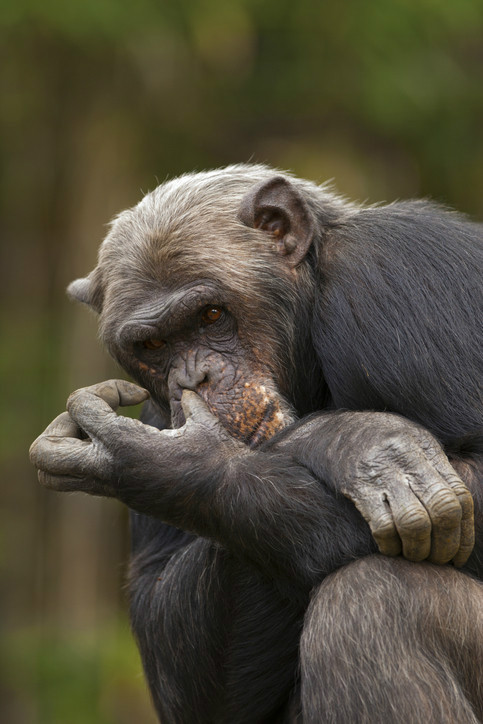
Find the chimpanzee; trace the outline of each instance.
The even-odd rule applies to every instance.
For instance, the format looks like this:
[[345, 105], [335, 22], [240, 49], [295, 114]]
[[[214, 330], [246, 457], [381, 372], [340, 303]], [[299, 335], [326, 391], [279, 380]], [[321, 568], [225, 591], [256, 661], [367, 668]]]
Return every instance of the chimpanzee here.
[[[348, 203], [322, 187], [260, 165], [237, 165], [220, 170], [186, 175], [163, 184], [114, 220], [91, 275], [70, 285], [69, 294], [99, 312], [100, 335], [113, 356], [144, 389], [123, 381], [108, 381], [72, 393], [66, 409], [31, 447], [31, 458], [47, 488], [117, 497], [131, 508], [132, 533], [130, 580], [132, 623], [156, 709], [162, 724], [292, 722], [382, 723], [431, 721], [464, 724], [483, 720], [483, 542], [481, 512], [483, 508], [482, 300], [483, 228], [432, 203], [416, 201], [366, 207]], [[148, 399], [140, 422], [115, 414], [116, 408]], [[477, 513], [474, 551], [473, 499]]]

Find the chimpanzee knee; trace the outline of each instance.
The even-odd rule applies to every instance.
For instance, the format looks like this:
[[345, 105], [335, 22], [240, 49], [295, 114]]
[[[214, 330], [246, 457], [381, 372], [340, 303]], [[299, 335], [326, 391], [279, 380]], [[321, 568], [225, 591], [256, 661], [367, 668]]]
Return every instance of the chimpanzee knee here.
[[483, 585], [449, 567], [409, 563], [401, 559], [371, 556], [348, 565], [328, 577], [315, 592], [307, 612], [301, 642], [301, 677], [303, 721], [309, 723], [339, 724], [409, 723], [427, 721], [450, 724], [475, 723], [482, 720], [481, 688], [483, 684], [482, 667], [476, 663], [483, 661]]

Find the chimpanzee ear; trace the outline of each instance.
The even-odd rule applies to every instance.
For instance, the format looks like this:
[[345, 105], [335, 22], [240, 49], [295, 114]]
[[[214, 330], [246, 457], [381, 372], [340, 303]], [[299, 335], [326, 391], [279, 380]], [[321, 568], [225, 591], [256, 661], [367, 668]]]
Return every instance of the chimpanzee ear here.
[[67, 289], [67, 293], [70, 298], [76, 301], [86, 304], [99, 314], [102, 309], [103, 299], [103, 295], [96, 268], [87, 277], [78, 279], [70, 283]]
[[315, 228], [310, 212], [303, 198], [296, 188], [288, 180], [281, 176], [277, 176], [256, 186], [243, 199], [238, 215], [239, 220], [247, 226], [265, 231], [275, 240], [277, 252], [286, 258], [287, 264], [291, 267], [297, 266], [304, 258], [313, 240]]

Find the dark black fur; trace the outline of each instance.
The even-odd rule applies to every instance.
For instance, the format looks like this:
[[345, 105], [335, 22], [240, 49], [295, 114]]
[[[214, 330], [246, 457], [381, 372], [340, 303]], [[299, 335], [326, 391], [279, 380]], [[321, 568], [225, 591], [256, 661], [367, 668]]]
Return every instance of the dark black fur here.
[[[223, 547], [207, 539], [194, 536], [137, 513], [131, 513], [132, 545], [131, 579], [132, 597], [132, 626], [138, 641], [154, 702], [162, 722], [284, 722], [290, 701], [298, 692], [298, 646], [311, 589], [330, 572], [376, 549], [367, 526], [349, 502], [318, 486], [316, 504], [307, 508], [289, 493], [283, 498], [283, 489], [297, 488], [312, 479], [303, 468], [291, 465], [288, 456], [272, 456], [269, 471], [256, 473], [280, 481], [281, 495], [273, 498], [270, 490], [264, 492], [265, 505], [258, 497], [247, 501], [249, 519], [254, 525], [248, 536], [234, 526], [232, 534], [222, 533], [225, 543]], [[147, 409], [142, 418], [151, 424], [156, 421]], [[262, 515], [268, 508], [273, 514], [271, 521]], [[212, 478], [214, 488], [220, 483]]]
[[[257, 166], [237, 166], [169, 181], [116, 219], [102, 247], [96, 269], [69, 287], [70, 294], [99, 312], [101, 337], [117, 360], [152, 395], [141, 422], [114, 414], [118, 406], [145, 400], [148, 393], [125, 381], [106, 381], [72, 394], [63, 412], [32, 445], [31, 457], [45, 486], [119, 498], [131, 508], [132, 556], [130, 571], [131, 616], [153, 699], [162, 724], [261, 724], [265, 723], [404, 724], [419, 722], [474, 724], [483, 719], [483, 487], [482, 312], [483, 228], [426, 201], [370, 208], [351, 206], [318, 186]], [[465, 563], [464, 568], [409, 562], [395, 556], [402, 550], [408, 560]], [[472, 497], [476, 514], [476, 545], [472, 551]]]
[[[366, 523], [346, 500], [319, 484], [317, 507], [308, 507], [295, 491], [325, 477], [316, 462], [320, 439], [313, 435], [301, 445], [290, 446], [291, 428], [263, 446], [252, 469], [261, 479], [277, 481], [277, 486], [247, 492], [246, 482], [229, 481], [237, 493], [230, 525], [219, 532], [207, 529], [206, 535], [224, 543], [186, 533], [145, 516], [132, 512], [132, 622], [161, 722], [211, 722], [242, 723], [302, 721], [300, 705], [300, 665], [304, 676], [302, 689], [304, 722], [478, 722], [483, 716], [481, 666], [483, 630], [481, 587], [462, 573], [425, 564], [407, 564], [396, 559], [366, 558], [364, 566], [348, 563], [376, 551]], [[483, 572], [482, 479], [482, 329], [481, 274], [483, 267], [482, 228], [428, 203], [414, 202], [364, 210], [345, 222], [332, 224], [323, 247], [312, 255], [313, 272], [317, 277], [317, 296], [310, 331], [317, 358], [327, 386], [326, 409], [391, 410], [423, 425], [444, 443], [455, 461], [466, 458], [470, 471], [465, 478], [473, 493], [478, 514], [477, 546], [466, 568], [481, 578]], [[163, 427], [153, 408], [145, 410], [144, 420]], [[344, 254], [331, 260], [332, 244], [344, 244]], [[440, 599], [450, 602], [445, 613], [435, 613]], [[314, 408], [307, 399], [298, 401], [303, 413]], [[224, 481], [211, 478], [213, 490]]]
[[[313, 332], [314, 342], [336, 408], [390, 410], [419, 422], [445, 444], [466, 434], [481, 433], [483, 400], [483, 315], [481, 290], [483, 266], [482, 225], [470, 223], [454, 212], [446, 211], [426, 202], [404, 202], [385, 207], [364, 209], [350, 222], [334, 230], [338, 245], [343, 244], [343, 257], [325, 263], [318, 288]], [[324, 254], [330, 256], [330, 240]]]

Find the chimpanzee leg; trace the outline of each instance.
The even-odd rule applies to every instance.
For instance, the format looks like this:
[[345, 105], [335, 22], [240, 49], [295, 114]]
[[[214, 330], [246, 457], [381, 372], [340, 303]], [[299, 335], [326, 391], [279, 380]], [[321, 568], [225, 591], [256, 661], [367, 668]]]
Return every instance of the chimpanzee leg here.
[[133, 552], [130, 570], [131, 616], [152, 698], [161, 722], [173, 724], [241, 724], [293, 722], [291, 697], [297, 681], [299, 641], [305, 607], [299, 599], [294, 603], [282, 596], [273, 584], [236, 559], [227, 551], [212, 542], [174, 529], [153, 518], [131, 513]]
[[316, 592], [307, 611], [301, 643], [302, 710], [304, 723], [345, 724], [414, 724], [418, 722], [436, 722], [440, 724], [474, 724], [483, 721], [483, 585], [453, 568], [410, 563], [401, 559], [371, 556], [348, 565], [326, 578]]

